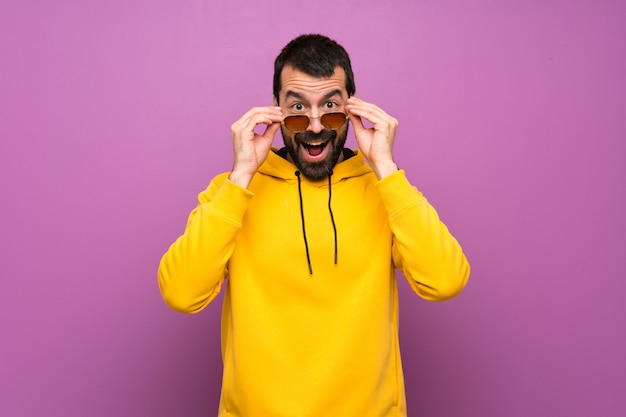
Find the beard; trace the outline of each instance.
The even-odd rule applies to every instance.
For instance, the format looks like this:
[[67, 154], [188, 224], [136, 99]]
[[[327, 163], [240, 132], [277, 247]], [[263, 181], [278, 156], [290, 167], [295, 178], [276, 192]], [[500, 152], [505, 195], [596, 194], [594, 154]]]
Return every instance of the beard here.
[[[281, 133], [285, 146], [292, 161], [303, 175], [309, 179], [314, 181], [318, 181], [330, 176], [334, 167], [342, 154], [348, 133], [348, 126], [339, 136], [336, 130], [325, 129], [317, 134], [307, 131], [296, 133], [293, 138], [287, 136], [281, 126]], [[302, 155], [299, 149], [305, 145], [303, 143], [321, 139], [327, 141], [325, 145], [331, 147], [327, 156], [324, 160], [316, 162], [308, 162]]]

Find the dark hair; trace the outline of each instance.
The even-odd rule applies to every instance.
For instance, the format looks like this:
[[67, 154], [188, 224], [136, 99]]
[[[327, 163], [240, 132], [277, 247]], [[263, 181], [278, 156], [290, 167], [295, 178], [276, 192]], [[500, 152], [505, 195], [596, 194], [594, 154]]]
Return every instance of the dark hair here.
[[344, 70], [346, 78], [346, 89], [349, 96], [352, 96], [355, 92], [355, 88], [354, 77], [349, 56], [345, 49], [335, 41], [325, 36], [317, 34], [307, 34], [299, 36], [288, 43], [282, 50], [275, 60], [274, 66], [273, 93], [277, 101], [279, 100], [279, 93], [282, 87], [281, 82], [281, 77], [282, 71], [285, 66], [290, 66], [309, 75], [317, 77], [329, 77], [333, 75], [336, 67], [340, 67]]

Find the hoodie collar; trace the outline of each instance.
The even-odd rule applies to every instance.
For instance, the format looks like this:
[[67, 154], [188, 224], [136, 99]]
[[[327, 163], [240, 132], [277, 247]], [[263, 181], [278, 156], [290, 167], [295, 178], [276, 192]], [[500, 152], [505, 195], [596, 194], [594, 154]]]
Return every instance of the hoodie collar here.
[[[297, 182], [297, 178], [294, 173], [298, 170], [296, 166], [287, 160], [277, 154], [278, 148], [272, 147], [265, 162], [261, 166], [258, 171], [259, 173], [283, 179], [289, 182]], [[331, 178], [331, 183], [335, 184], [347, 178], [356, 177], [372, 173], [371, 169], [365, 161], [363, 154], [359, 151], [354, 151], [354, 156], [342, 161], [333, 167], [333, 174]], [[319, 184], [319, 186], [328, 186], [328, 180], [313, 181], [301, 175], [301, 181], [310, 184]]]

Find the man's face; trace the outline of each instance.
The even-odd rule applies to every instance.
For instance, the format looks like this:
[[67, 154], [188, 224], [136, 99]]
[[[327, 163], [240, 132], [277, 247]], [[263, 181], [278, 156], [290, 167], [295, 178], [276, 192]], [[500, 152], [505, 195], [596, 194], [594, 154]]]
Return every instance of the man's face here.
[[279, 94], [280, 106], [285, 116], [296, 115], [305, 115], [311, 117], [309, 125], [305, 131], [295, 133], [281, 125], [281, 133], [288, 152], [288, 159], [295, 164], [302, 174], [313, 180], [320, 180], [329, 176], [334, 166], [343, 159], [342, 150], [346, 140], [348, 129], [348, 122], [336, 130], [327, 129], [321, 124], [320, 117], [323, 113], [338, 112], [346, 113], [345, 104], [348, 97], [345, 87], [345, 74], [342, 68], [337, 67], [333, 75], [327, 78], [317, 78], [297, 70], [290, 66], [285, 66], [281, 74], [282, 86]]

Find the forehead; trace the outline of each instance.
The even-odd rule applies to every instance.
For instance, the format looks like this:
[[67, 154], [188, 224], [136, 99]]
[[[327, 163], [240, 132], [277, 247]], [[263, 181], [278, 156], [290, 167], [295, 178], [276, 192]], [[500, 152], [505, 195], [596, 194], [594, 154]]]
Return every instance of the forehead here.
[[340, 67], [336, 67], [334, 73], [329, 77], [321, 78], [309, 75], [290, 66], [285, 66], [282, 71], [281, 76], [281, 90], [279, 94], [282, 99], [284, 99], [288, 91], [294, 92], [309, 98], [313, 99], [317, 97], [322, 97], [329, 92], [336, 90], [341, 91], [341, 96], [347, 96], [347, 92], [345, 86], [345, 71]]

